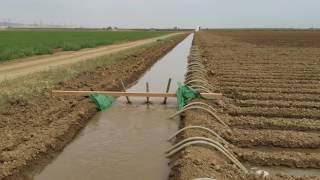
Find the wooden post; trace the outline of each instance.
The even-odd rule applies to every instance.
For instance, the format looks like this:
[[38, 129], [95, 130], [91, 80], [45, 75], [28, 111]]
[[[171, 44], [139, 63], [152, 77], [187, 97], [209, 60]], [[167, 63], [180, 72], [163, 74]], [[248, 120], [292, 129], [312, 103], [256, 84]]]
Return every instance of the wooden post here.
[[[146, 92], [149, 93], [149, 84], [150, 83], [146, 82]], [[149, 97], [147, 95], [147, 99], [146, 103], [149, 104]]]
[[[166, 93], [168, 93], [170, 88], [171, 82], [171, 78], [169, 78], [166, 90]], [[167, 97], [165, 97], [163, 103], [164, 104], [168, 103], [167, 102]]]
[[[122, 80], [120, 80], [122, 85], [123, 91], [124, 92], [126, 92], [126, 88]], [[126, 96], [127, 102], [129, 104], [131, 104], [131, 102], [128, 96]]]
[[[139, 97], [176, 97], [176, 95], [175, 93], [171, 93], [149, 92], [150, 93], [142, 92], [130, 92], [106, 91], [72, 91], [56, 90], [52, 90], [52, 95], [55, 96], [59, 95], [62, 96], [88, 96], [91, 94], [98, 94], [110, 96], [115, 96], [119, 97], [120, 96]], [[223, 95], [220, 93], [200, 93], [201, 96], [206, 99], [212, 99], [216, 100], [218, 99], [222, 99]]]

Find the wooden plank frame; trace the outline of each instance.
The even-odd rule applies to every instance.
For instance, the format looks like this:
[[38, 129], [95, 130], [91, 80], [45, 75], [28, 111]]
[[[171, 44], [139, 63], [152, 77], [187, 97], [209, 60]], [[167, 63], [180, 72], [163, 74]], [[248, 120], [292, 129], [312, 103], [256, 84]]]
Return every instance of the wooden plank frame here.
[[[175, 93], [171, 93], [151, 92], [129, 92], [109, 91], [69, 91], [57, 90], [53, 90], [52, 93], [52, 95], [56, 95], [73, 96], [88, 96], [91, 94], [99, 94], [103, 95], [114, 96], [118, 97], [119, 96], [138, 97], [176, 97], [176, 95]], [[207, 99], [220, 99], [222, 98], [222, 94], [220, 93], [200, 93], [202, 97], [206, 98]]]

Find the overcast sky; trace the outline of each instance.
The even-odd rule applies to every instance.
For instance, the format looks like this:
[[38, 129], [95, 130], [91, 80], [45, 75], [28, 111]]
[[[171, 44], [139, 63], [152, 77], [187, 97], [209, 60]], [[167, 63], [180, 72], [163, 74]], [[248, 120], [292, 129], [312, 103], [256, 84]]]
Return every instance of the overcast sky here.
[[0, 0], [0, 21], [9, 18], [12, 22], [35, 23], [40, 23], [69, 24], [96, 27], [109, 26], [128, 27], [132, 28], [137, 27], [148, 27], [166, 28], [176, 26], [187, 28], [193, 28], [199, 25], [204, 27], [217, 28], [227, 28], [250, 27], [254, 28], [275, 27], [291, 27], [295, 28], [312, 27], [320, 27], [320, 0]]

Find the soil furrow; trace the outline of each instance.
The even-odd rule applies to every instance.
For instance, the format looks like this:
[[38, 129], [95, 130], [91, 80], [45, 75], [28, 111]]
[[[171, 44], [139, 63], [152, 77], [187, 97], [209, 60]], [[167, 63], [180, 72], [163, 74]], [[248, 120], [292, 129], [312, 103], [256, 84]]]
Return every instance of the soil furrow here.
[[300, 88], [307, 89], [318, 89], [319, 87], [319, 85], [315, 84], [298, 84], [300, 85], [292, 84], [274, 83], [262, 83], [264, 82], [256, 83], [248, 83], [230, 82], [219, 82], [219, 85], [223, 87], [235, 87], [233, 86], [240, 87], [253, 87], [258, 88], [256, 87], [271, 88], [284, 88], [289, 89], [293, 88], [300, 89]]
[[250, 147], [259, 146], [273, 147], [294, 148], [320, 148], [320, 133], [299, 132], [295, 131], [275, 130], [249, 130], [239, 129], [233, 128], [232, 133], [225, 137], [228, 141], [235, 145], [239, 147]]
[[228, 124], [233, 127], [241, 129], [262, 129], [283, 130], [290, 130], [314, 132], [320, 131], [320, 120], [303, 119], [283, 118], [271, 118], [261, 117], [247, 116], [243, 116], [241, 117], [229, 117], [228, 120]]
[[315, 108], [320, 109], [320, 103], [312, 102], [291, 101], [287, 101], [271, 100], [261, 100], [263, 101], [255, 100], [234, 100], [232, 103], [237, 106], [242, 107], [269, 107], [288, 108], [292, 107], [297, 108]]
[[295, 94], [309, 94], [320, 95], [320, 89], [294, 89], [276, 88], [264, 88], [259, 87], [255, 88], [243, 87], [227, 87], [229, 88], [224, 87], [223, 90], [226, 91], [237, 91], [241, 93], [243, 92], [254, 93], [274, 93], [272, 92], [278, 93]]
[[[320, 88], [320, 80], [297, 80], [279, 79], [263, 79], [263, 82], [268, 83], [277, 83], [294, 84], [318, 84]], [[254, 83], [261, 82], [261, 79], [255, 79], [239, 78], [235, 77], [233, 78], [218, 78], [218, 81], [223, 82], [228, 82], [245, 83]]]
[[[320, 73], [318, 69], [314, 68], [313, 69], [309, 69], [295, 70], [293, 65], [289, 65], [280, 67], [271, 67], [275, 69], [271, 69], [267, 67], [261, 66], [257, 66], [254, 68], [249, 68], [239, 69], [239, 65], [229, 66], [222, 69], [225, 69], [225, 71], [221, 71], [222, 67], [221, 68], [217, 68], [219, 63], [226, 63], [224, 62], [226, 61], [221, 61], [218, 59], [213, 59], [211, 60], [216, 61], [215, 64], [206, 64], [207, 66], [211, 66], [211, 70], [215, 70], [219, 71], [222, 75], [232, 75], [233, 71], [237, 74], [248, 74], [267, 75], [290, 75], [290, 74], [302, 77], [303, 73], [305, 73], [311, 76], [315, 76], [316, 75], [312, 73], [316, 73], [318, 74]], [[287, 74], [282, 70], [287, 69], [288, 69], [288, 73]], [[244, 64], [247, 62], [242, 62], [240, 63]]]
[[[268, 84], [293, 84], [297, 86], [298, 85], [309, 85], [320, 86], [320, 81], [300, 81], [282, 80], [273, 80], [267, 81], [263, 81], [263, 83]], [[221, 84], [236, 83], [241, 84], [246, 83], [250, 84], [261, 83], [261, 80], [242, 80], [232, 79], [224, 81], [217, 78], [217, 79]]]
[[318, 109], [314, 108], [315, 109], [295, 108], [279, 108], [275, 107], [271, 108], [265, 107], [267, 108], [257, 107], [242, 107], [240, 108], [231, 108], [226, 111], [229, 115], [236, 116], [253, 116], [262, 117], [260, 116], [267, 117], [277, 117], [290, 118], [294, 118], [299, 119], [297, 118], [306, 119], [320, 119], [320, 113]]
[[222, 70], [217, 68], [217, 67], [214, 66], [209, 69], [217, 74], [217, 76], [221, 76], [228, 75], [226, 76], [235, 75], [244, 76], [242, 75], [254, 76], [255, 74], [259, 76], [276, 76], [274, 77], [283, 76], [287, 76], [292, 75], [293, 77], [297, 76], [316, 77], [320, 72], [308, 71], [296, 71], [292, 72], [276, 71], [267, 71], [259, 69], [257, 70], [241, 70], [236, 68], [234, 69], [227, 70], [221, 71]]
[[206, 67], [214, 72], [216, 71], [218, 74], [218, 78], [219, 76], [224, 77], [224, 76], [227, 77], [233, 76], [235, 75], [239, 77], [246, 77], [244, 76], [252, 77], [256, 75], [258, 77], [271, 77], [269, 78], [276, 77], [288, 77], [290, 80], [290, 76], [292, 78], [305, 78], [309, 77], [314, 78], [318, 78], [317, 74], [312, 73], [308, 74], [304, 72], [295, 72], [287, 73], [283, 71], [279, 71], [275, 72], [276, 71], [265, 72], [261, 70], [259, 71], [237, 71], [237, 69], [236, 69], [232, 71], [221, 71], [218, 69], [216, 69], [214, 65], [210, 64], [206, 64]]
[[252, 93], [242, 92], [244, 93], [234, 92], [233, 90], [232, 94], [228, 94], [226, 93], [223, 95], [229, 98], [243, 100], [277, 100], [284, 101], [284, 100], [288, 101], [292, 101], [311, 102], [320, 102], [320, 96], [316, 95], [306, 94], [296, 94], [276, 93]]
[[290, 80], [294, 81], [299, 80], [305, 80], [320, 81], [320, 79], [318, 75], [310, 76], [305, 76], [301, 77], [301, 75], [294, 75], [290, 74], [282, 75], [273, 75], [273, 76], [269, 74], [234, 74], [230, 74], [228, 75], [220, 75], [216, 77], [220, 79], [220, 80], [227, 79], [238, 79], [242, 80], [246, 79], [259, 80]]
[[254, 149], [240, 149], [238, 153], [237, 154], [240, 159], [244, 162], [248, 162], [252, 165], [273, 166], [284, 166], [288, 167], [305, 168], [315, 168], [320, 169], [320, 153], [300, 152], [296, 152], [292, 151], [288, 152], [284, 147], [282, 150], [278, 150], [275, 152], [269, 152], [261, 151]]

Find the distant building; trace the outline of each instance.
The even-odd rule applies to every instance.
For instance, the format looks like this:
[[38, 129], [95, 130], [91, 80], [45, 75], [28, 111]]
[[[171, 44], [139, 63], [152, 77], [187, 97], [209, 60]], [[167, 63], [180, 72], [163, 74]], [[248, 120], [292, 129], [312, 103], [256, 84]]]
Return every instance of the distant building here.
[[109, 31], [117, 31], [119, 29], [115, 26], [113, 27], [111, 26], [110, 26], [106, 28], [103, 28], [104, 30]]
[[201, 30], [201, 26], [197, 26], [195, 30], [197, 32]]

